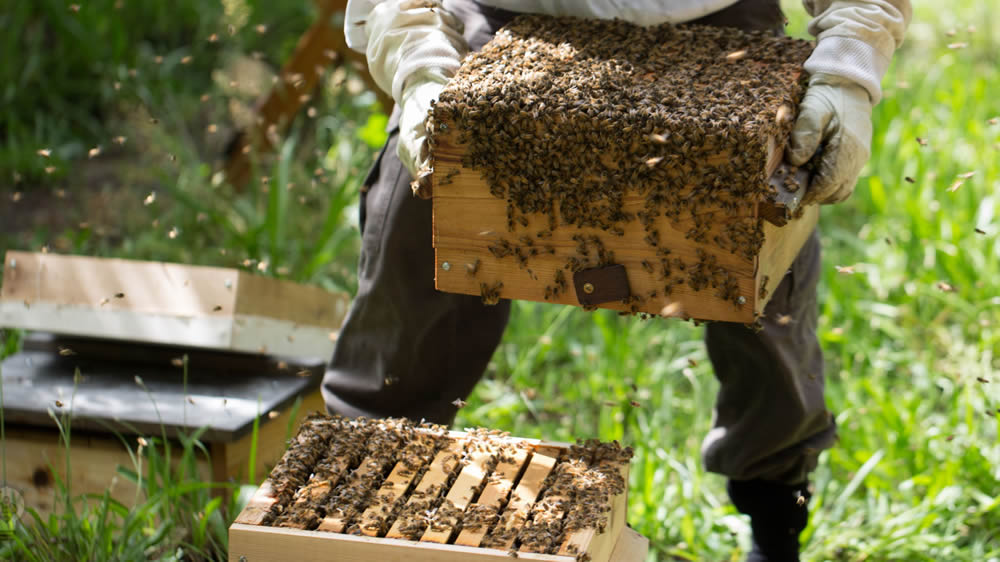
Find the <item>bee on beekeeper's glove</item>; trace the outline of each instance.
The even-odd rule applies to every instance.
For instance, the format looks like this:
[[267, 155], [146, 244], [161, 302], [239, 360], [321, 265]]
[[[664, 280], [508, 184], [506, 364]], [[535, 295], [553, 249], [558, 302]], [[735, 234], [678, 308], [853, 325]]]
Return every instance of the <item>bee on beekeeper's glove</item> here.
[[894, 50], [903, 42], [903, 35], [913, 13], [908, 0], [803, 0], [807, 11], [815, 17], [809, 24], [809, 31], [818, 38], [817, 48], [803, 66], [810, 75], [809, 86], [799, 108], [798, 116], [786, 152], [786, 159], [793, 165], [802, 166], [811, 160], [815, 167], [804, 201], [808, 203], [832, 204], [845, 200], [852, 194], [859, 174], [871, 155], [872, 109], [881, 98], [881, 82]]
[[356, 50], [364, 49], [371, 74], [377, 85], [390, 94], [400, 108], [399, 136], [397, 144], [397, 155], [414, 178], [414, 193], [423, 197], [429, 196], [429, 159], [425, 121], [432, 103], [459, 67], [461, 59], [470, 49], [462, 34], [464, 27], [461, 21], [442, 6], [439, 0], [355, 0], [348, 5], [345, 24], [349, 46]]

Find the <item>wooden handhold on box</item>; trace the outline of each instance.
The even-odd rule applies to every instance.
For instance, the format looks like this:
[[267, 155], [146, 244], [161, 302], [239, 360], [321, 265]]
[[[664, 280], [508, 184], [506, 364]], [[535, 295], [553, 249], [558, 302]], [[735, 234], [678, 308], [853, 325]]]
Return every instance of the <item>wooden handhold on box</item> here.
[[0, 326], [62, 334], [209, 349], [271, 354], [302, 358], [329, 357], [349, 300], [346, 294], [255, 275], [235, 269], [152, 262], [7, 251], [0, 297]]
[[[436, 287], [442, 291], [482, 295], [487, 305], [503, 297], [687, 318], [750, 323], [757, 318], [817, 222], [818, 206], [797, 207], [805, 191], [789, 182], [798, 172], [779, 168], [796, 107], [804, 91], [801, 66], [813, 48], [806, 41], [697, 25], [639, 27], [620, 21], [600, 21], [522, 15], [500, 31], [480, 52], [471, 54], [435, 104], [429, 124], [432, 157], [433, 239], [436, 255]], [[578, 277], [615, 271], [614, 291], [606, 295], [591, 281], [592, 292], [581, 291]]]
[[624, 266], [620, 265], [609, 266], [582, 270], [574, 273], [574, 282], [577, 298], [581, 305], [594, 306], [609, 302], [625, 300], [629, 298], [630, 294], [628, 279]]

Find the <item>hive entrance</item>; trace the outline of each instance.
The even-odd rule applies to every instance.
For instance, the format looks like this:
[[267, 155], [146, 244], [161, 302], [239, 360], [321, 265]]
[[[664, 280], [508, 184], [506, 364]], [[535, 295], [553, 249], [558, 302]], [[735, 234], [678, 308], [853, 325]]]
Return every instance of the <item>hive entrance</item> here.
[[606, 560], [624, 524], [627, 464], [632, 452], [615, 443], [590, 442], [574, 446], [554, 446], [510, 437], [495, 431], [479, 430], [452, 434], [440, 427], [420, 426], [401, 420], [375, 420], [316, 417], [305, 422], [276, 468], [236, 521], [242, 524], [500, 550], [512, 553], [544, 553], [586, 560]]

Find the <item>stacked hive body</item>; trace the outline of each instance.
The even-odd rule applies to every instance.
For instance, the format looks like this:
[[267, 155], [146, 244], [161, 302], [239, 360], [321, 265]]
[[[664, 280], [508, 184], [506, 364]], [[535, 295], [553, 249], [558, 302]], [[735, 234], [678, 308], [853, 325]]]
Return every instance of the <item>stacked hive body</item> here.
[[230, 559], [363, 560], [454, 560], [503, 559], [514, 555], [527, 560], [633, 560], [636, 553], [641, 556], [645, 541], [624, 527], [629, 451], [615, 444], [589, 443], [571, 447], [523, 440], [484, 430], [457, 433], [397, 420], [371, 420], [316, 417], [304, 423], [289, 449], [230, 529]]
[[[773, 181], [803, 88], [801, 67], [812, 46], [805, 41], [703, 26], [637, 27], [624, 22], [521, 16], [501, 31], [482, 51], [468, 57], [431, 112], [432, 179], [437, 288], [444, 291], [482, 295], [485, 302], [511, 298], [595, 306], [704, 319], [749, 322], [756, 317], [816, 222], [816, 207], [803, 209], [793, 221], [775, 220], [775, 198], [799, 187], [793, 182]], [[785, 201], [797, 204], [799, 192]]]

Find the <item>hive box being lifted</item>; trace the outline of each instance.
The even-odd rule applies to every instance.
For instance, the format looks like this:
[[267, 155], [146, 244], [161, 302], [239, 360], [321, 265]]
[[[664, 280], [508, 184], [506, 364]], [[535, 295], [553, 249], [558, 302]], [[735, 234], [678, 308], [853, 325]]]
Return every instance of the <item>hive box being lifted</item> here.
[[815, 226], [818, 206], [795, 209], [804, 191], [796, 181], [804, 172], [781, 167], [781, 156], [803, 91], [802, 64], [813, 48], [810, 42], [724, 28], [667, 25], [644, 28], [621, 22], [523, 15], [504, 28], [478, 53], [469, 55], [432, 110], [429, 125], [433, 163], [432, 186], [437, 288], [442, 291], [481, 295], [488, 304], [501, 298], [534, 300], [708, 320], [753, 322]]
[[446, 431], [443, 427], [418, 426], [403, 420], [376, 420], [317, 417], [306, 421], [282, 458], [230, 528], [229, 560], [365, 561], [455, 562], [520, 559], [559, 562], [639, 562], [646, 559], [648, 541], [626, 526], [628, 465], [632, 452], [616, 443], [591, 442], [574, 446], [520, 439], [480, 429], [463, 433]]
[[5, 257], [3, 283], [0, 289], [0, 326], [98, 338], [267, 354], [311, 359], [330, 356], [335, 335], [346, 312], [349, 296], [291, 282], [259, 276], [235, 269], [152, 262], [8, 251]]

